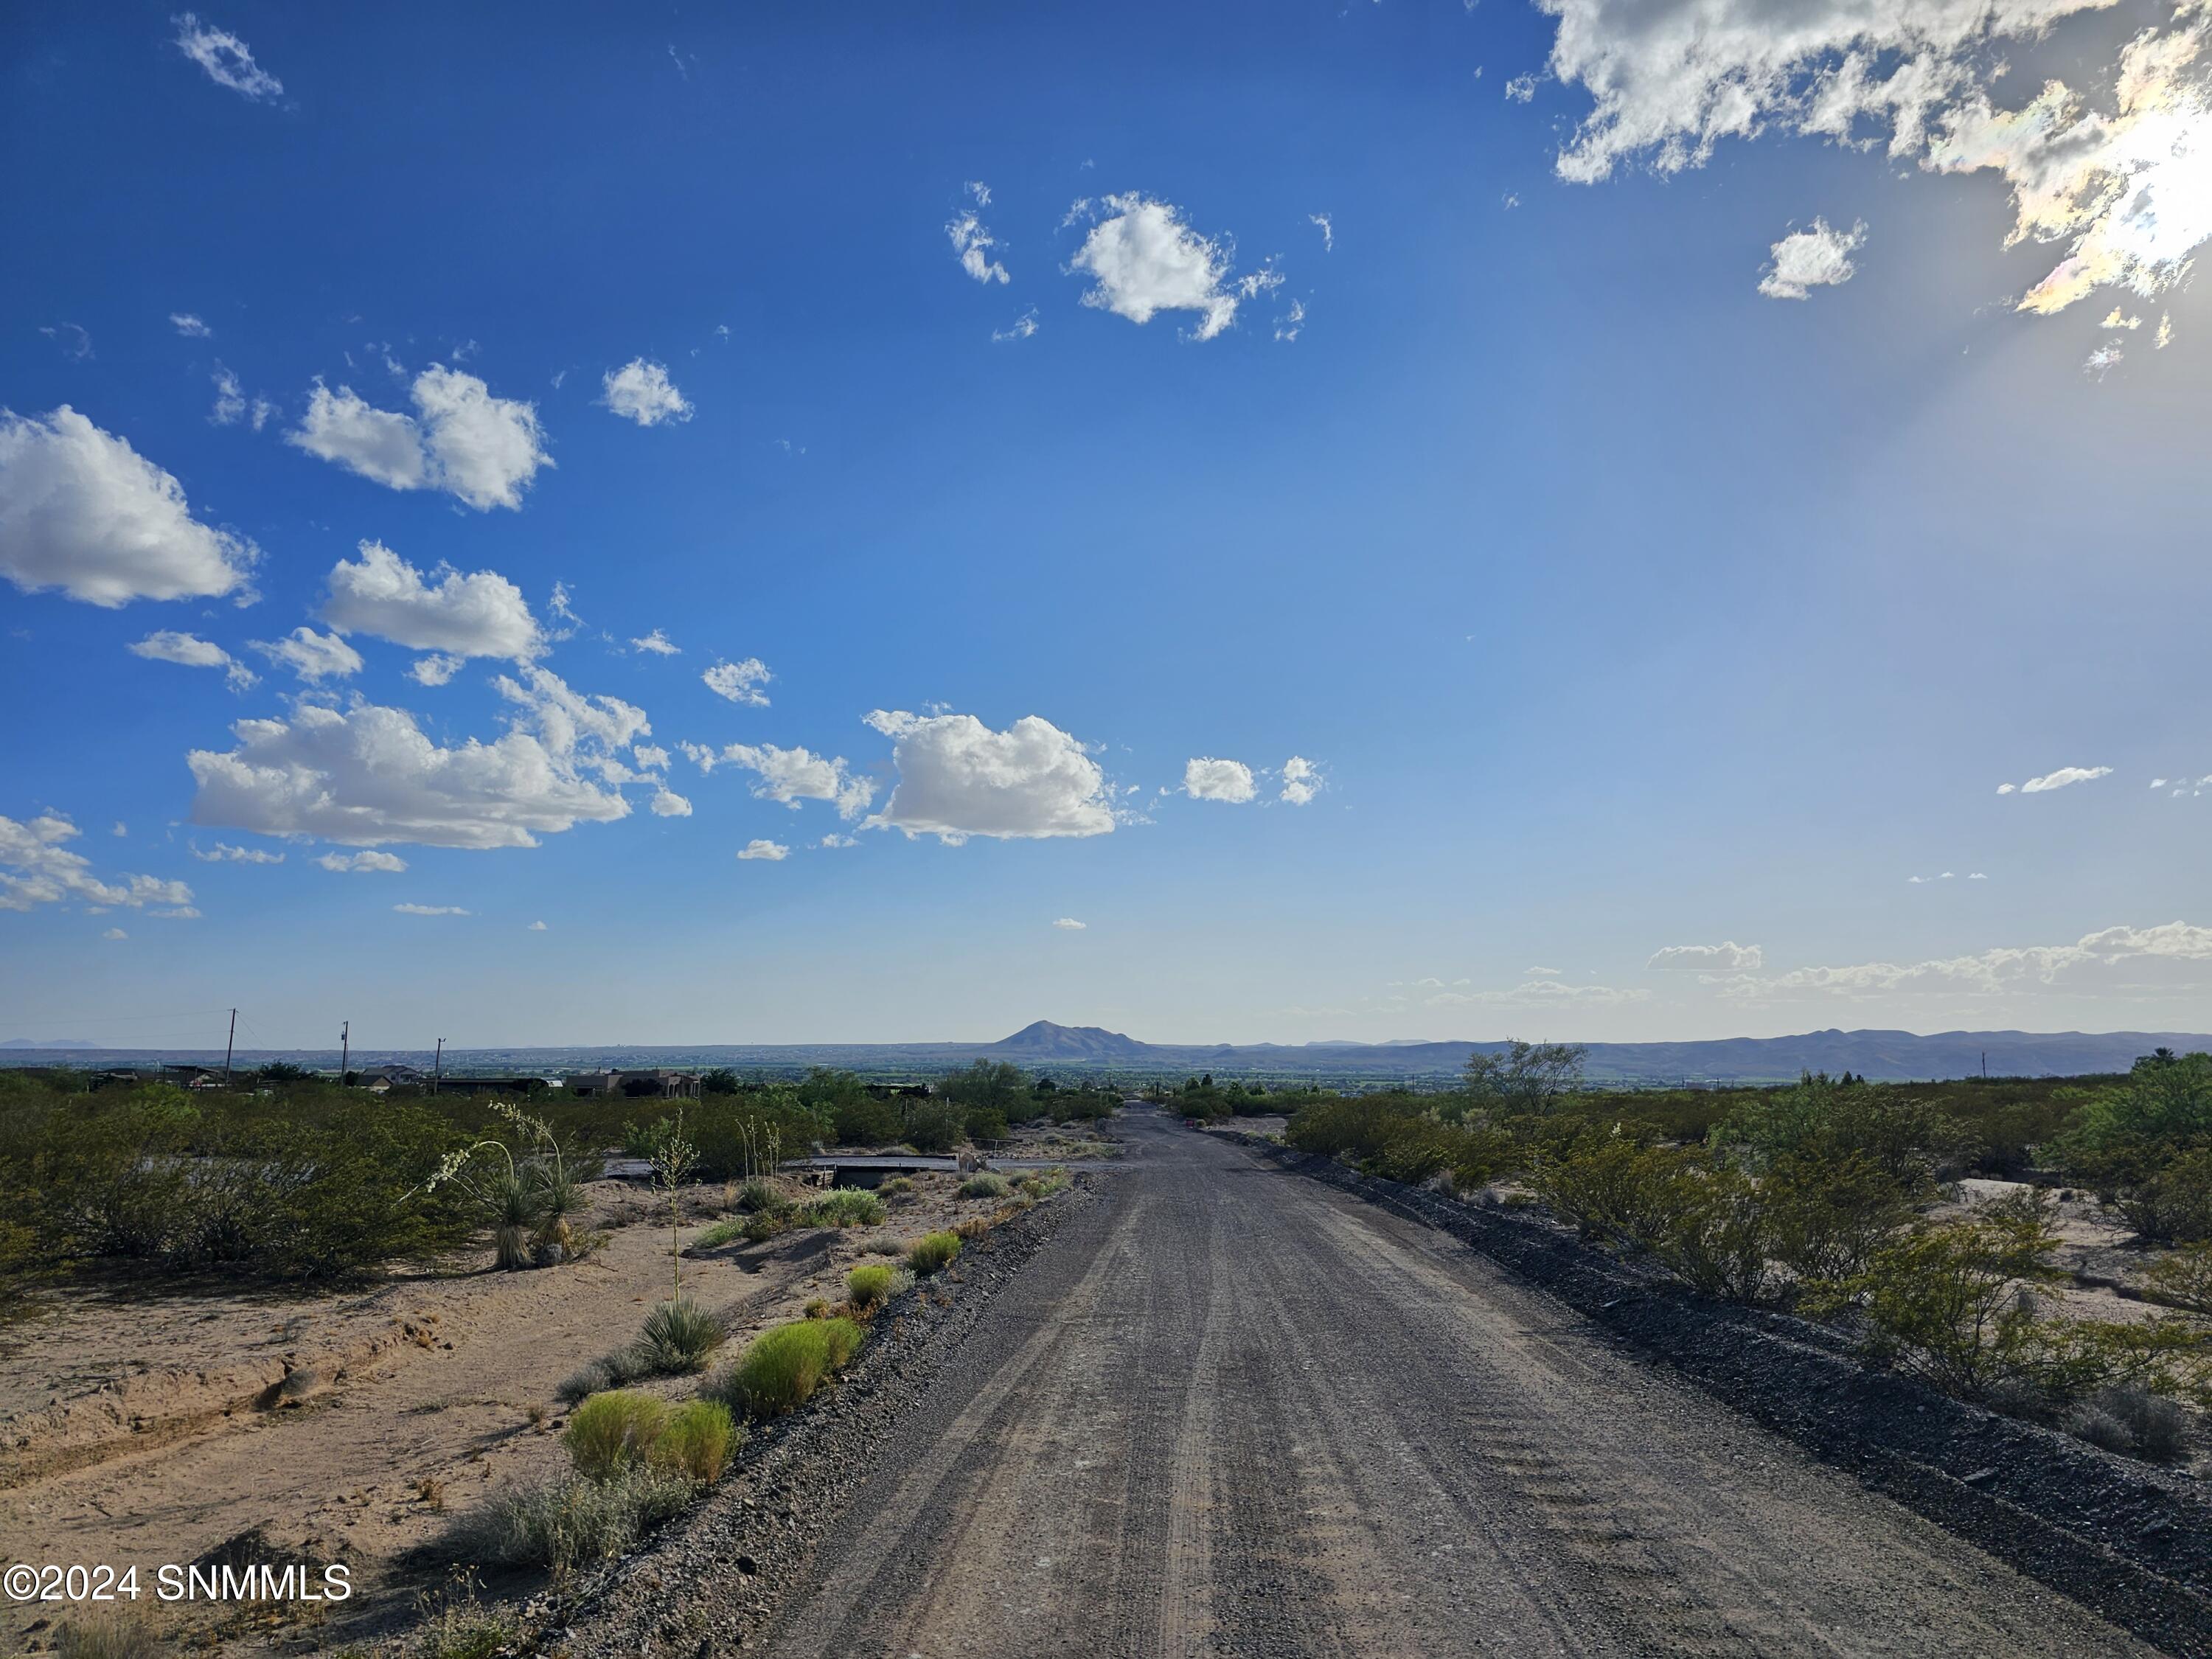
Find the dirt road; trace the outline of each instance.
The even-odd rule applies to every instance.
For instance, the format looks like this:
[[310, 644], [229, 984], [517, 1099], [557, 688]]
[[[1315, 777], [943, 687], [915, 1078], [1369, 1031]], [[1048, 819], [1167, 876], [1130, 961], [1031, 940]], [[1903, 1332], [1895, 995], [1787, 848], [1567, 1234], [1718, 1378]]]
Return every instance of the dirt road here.
[[911, 1656], [1673, 1655], [2146, 1655], [2153, 1650], [1623, 1354], [1554, 1304], [1513, 1284], [1464, 1247], [1210, 1139], [1136, 1112], [1124, 1115], [1133, 1152], [1109, 1197], [1055, 1237], [886, 1447], [875, 1474], [827, 1539], [767, 1644], [777, 1655]]

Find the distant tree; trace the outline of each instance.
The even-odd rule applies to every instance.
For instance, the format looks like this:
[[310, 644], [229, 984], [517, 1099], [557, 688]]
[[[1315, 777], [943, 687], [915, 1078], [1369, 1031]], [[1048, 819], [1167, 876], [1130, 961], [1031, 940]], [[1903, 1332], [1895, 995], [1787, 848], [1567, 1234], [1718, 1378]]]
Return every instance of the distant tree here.
[[1036, 1079], [1033, 1087], [1035, 1093], [1038, 1095], [1047, 1095], [1057, 1092], [1059, 1086], [1049, 1074], [1040, 1073]]
[[729, 1067], [716, 1067], [704, 1073], [701, 1079], [702, 1091], [706, 1094], [725, 1096], [737, 1094], [739, 1090], [739, 1082], [736, 1073]]
[[1007, 1121], [1022, 1121], [1034, 1115], [1035, 1110], [1029, 1079], [1013, 1064], [978, 1060], [963, 1070], [949, 1074], [938, 1085], [938, 1095], [969, 1110], [996, 1111]]
[[304, 1068], [289, 1061], [277, 1060], [266, 1063], [259, 1068], [258, 1076], [264, 1082], [289, 1082], [304, 1079], [307, 1075]]
[[1514, 1039], [1500, 1053], [1474, 1052], [1466, 1064], [1466, 1086], [1472, 1103], [1481, 1109], [1510, 1113], [1546, 1112], [1553, 1109], [1563, 1097], [1581, 1089], [1587, 1048], [1581, 1044], [1533, 1043]]

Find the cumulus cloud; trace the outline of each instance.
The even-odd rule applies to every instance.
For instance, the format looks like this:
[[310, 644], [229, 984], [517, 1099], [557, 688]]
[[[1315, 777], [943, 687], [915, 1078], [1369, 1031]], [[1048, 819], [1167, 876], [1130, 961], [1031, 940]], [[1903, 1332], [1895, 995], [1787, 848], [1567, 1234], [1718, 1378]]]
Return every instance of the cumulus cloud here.
[[1282, 785], [1279, 798], [1285, 802], [1295, 805], [1309, 805], [1322, 786], [1320, 772], [1312, 762], [1294, 755], [1285, 762], [1281, 770]]
[[613, 413], [644, 427], [690, 420], [695, 410], [670, 380], [665, 366], [640, 357], [604, 375], [602, 404]]
[[1538, 0], [1559, 21], [1551, 72], [1590, 94], [1593, 106], [1557, 159], [1561, 177], [1583, 183], [1603, 179], [1628, 159], [1645, 156], [1662, 173], [1703, 165], [1724, 138], [1753, 138], [1769, 128], [1820, 136], [1945, 173], [1995, 171], [2010, 188], [2014, 217], [2008, 246], [2031, 240], [2065, 250], [2018, 302], [2023, 310], [2052, 313], [2108, 284], [2151, 297], [2180, 281], [2194, 250], [2212, 234], [2212, 194], [2203, 185], [2212, 158], [2212, 82], [2205, 64], [2212, 18], [2198, 5], [2176, 6], [2166, 27], [2143, 30], [2122, 51], [2110, 76], [2083, 91], [2053, 79], [2014, 108], [1998, 108], [1995, 90], [2010, 45], [2036, 38], [2061, 20], [2106, 8], [2111, 0], [1931, 0], [1923, 5], [1821, 0], [1778, 9], [1758, 0]]
[[1711, 971], [1746, 971], [1757, 969], [1763, 965], [1763, 949], [1756, 945], [1746, 946], [1729, 941], [1717, 945], [1672, 946], [1658, 950], [1646, 963], [1647, 969], [1692, 969]]
[[1007, 329], [993, 332], [992, 338], [994, 343], [1009, 343], [1030, 338], [1038, 331], [1040, 327], [1036, 307], [1030, 307], [1019, 315]]
[[242, 847], [217, 842], [210, 851], [203, 851], [194, 843], [188, 848], [191, 856], [203, 862], [240, 862], [258, 865], [276, 865], [284, 863], [286, 856], [283, 853]]
[[831, 832], [823, 836], [815, 845], [819, 848], [829, 849], [848, 848], [857, 846], [858, 842], [855, 837]]
[[1759, 284], [1759, 293], [1773, 299], [1805, 300], [1814, 287], [1838, 285], [1850, 280], [1856, 270], [1850, 256], [1863, 245], [1867, 228], [1862, 221], [1847, 232], [1832, 228], [1824, 219], [1815, 218], [1809, 228], [1788, 234], [1771, 246], [1771, 259]]
[[788, 847], [767, 839], [757, 838], [749, 842], [745, 847], [738, 850], [735, 856], [741, 860], [763, 860], [778, 862], [787, 858], [790, 850]]
[[811, 799], [834, 803], [841, 817], [849, 821], [858, 817], [872, 803], [876, 787], [872, 780], [853, 774], [844, 757], [823, 757], [802, 747], [783, 748], [772, 744], [731, 744], [717, 753], [696, 745], [684, 745], [686, 752], [707, 772], [719, 761], [754, 771], [761, 780], [750, 789], [755, 798], [779, 802], [796, 811], [802, 800]]
[[1744, 998], [1815, 992], [1856, 997], [1923, 993], [1991, 994], [2042, 990], [2172, 992], [2201, 986], [2211, 971], [2212, 929], [2177, 921], [2148, 927], [2115, 927], [2085, 935], [2071, 945], [1996, 948], [1975, 954], [1905, 963], [1875, 962], [1835, 967], [1810, 967], [1765, 977], [1749, 976], [1722, 984], [1724, 992]]
[[126, 875], [112, 883], [94, 876], [90, 861], [64, 845], [82, 834], [70, 818], [62, 814], [46, 813], [23, 823], [0, 815], [0, 909], [27, 911], [37, 905], [75, 899], [95, 908], [163, 906], [188, 909], [193, 895], [185, 883], [143, 875]]
[[692, 815], [693, 806], [689, 799], [671, 791], [664, 786], [657, 788], [650, 801], [650, 810], [654, 815], [661, 817], [688, 817]]
[[548, 926], [542, 919], [530, 923], [526, 931], [544, 932], [548, 930]]
[[[330, 574], [322, 619], [341, 633], [365, 633], [410, 648], [443, 653], [449, 658], [490, 657], [526, 661], [544, 650], [544, 637], [519, 586], [489, 569], [465, 575], [442, 562], [431, 571], [428, 582], [419, 569], [377, 541], [361, 542], [358, 561], [337, 562]], [[418, 663], [414, 678], [425, 684], [442, 684], [452, 674], [434, 665], [427, 671]]]
[[473, 914], [463, 907], [428, 905], [412, 902], [401, 902], [392, 907], [396, 913], [409, 915], [430, 917], [438, 916], [465, 916]]
[[1115, 823], [1104, 775], [1074, 738], [1039, 716], [1024, 716], [1003, 731], [993, 731], [972, 715], [877, 710], [864, 717], [867, 725], [893, 739], [897, 781], [882, 811], [867, 821], [868, 827], [898, 829], [909, 836], [932, 833], [952, 845], [975, 836], [1002, 839], [1077, 837], [1109, 833]]
[[192, 750], [186, 758], [198, 786], [191, 817], [196, 823], [276, 836], [310, 835], [350, 847], [411, 843], [475, 849], [536, 846], [539, 835], [565, 831], [576, 823], [623, 818], [631, 809], [617, 787], [585, 775], [605, 757], [605, 743], [557, 709], [534, 709], [496, 741], [441, 745], [424, 734], [407, 711], [358, 702], [344, 710], [303, 702], [289, 719], [244, 720], [232, 726], [237, 746], [229, 751]]
[[287, 442], [394, 489], [441, 489], [481, 511], [497, 506], [520, 509], [522, 493], [539, 469], [553, 467], [533, 403], [494, 397], [482, 379], [434, 363], [416, 377], [410, 390], [416, 414], [377, 410], [343, 385], [335, 394], [319, 379], [313, 386], [308, 410], [299, 428], [285, 435]]
[[395, 854], [375, 850], [366, 850], [349, 854], [335, 853], [323, 854], [313, 861], [325, 871], [342, 873], [398, 873], [405, 872], [409, 866], [404, 860]]
[[408, 678], [420, 684], [433, 688], [446, 685], [465, 666], [465, 658], [445, 653], [431, 653], [417, 659], [406, 671]]
[[977, 282], [1006, 283], [1011, 278], [1003, 264], [991, 257], [991, 251], [997, 244], [981, 222], [977, 210], [989, 204], [990, 193], [986, 185], [971, 181], [965, 188], [974, 204], [963, 210], [945, 227], [962, 269]]
[[0, 409], [0, 571], [24, 592], [58, 588], [74, 599], [112, 609], [137, 599], [166, 599], [233, 595], [243, 603], [253, 598], [246, 576], [260, 553], [252, 542], [195, 520], [179, 480], [65, 404], [40, 421]]
[[769, 698], [757, 688], [773, 678], [771, 672], [758, 658], [749, 658], [737, 663], [720, 659], [702, 674], [702, 683], [716, 694], [737, 704], [763, 708], [769, 706]]
[[1077, 919], [1064, 916], [1055, 920], [1052, 924], [1054, 928], [1067, 931], [1082, 931], [1086, 929], [1087, 924]]
[[104, 940], [115, 941], [126, 939], [129, 936], [126, 931], [118, 927], [106, 929], [100, 936]]
[[187, 337], [210, 337], [213, 331], [204, 321], [196, 314], [181, 313], [171, 313], [168, 318], [179, 335]]
[[1268, 268], [1231, 280], [1232, 250], [1224, 242], [1193, 232], [1176, 207], [1133, 192], [1105, 197], [1101, 205], [1107, 215], [1093, 225], [1069, 266], [1095, 280], [1081, 301], [1143, 325], [1162, 310], [1188, 310], [1200, 314], [1192, 338], [1212, 339], [1233, 324], [1239, 302], [1280, 285], [1281, 277]]
[[1186, 762], [1182, 787], [1185, 794], [1194, 799], [1241, 803], [1253, 800], [1255, 792], [1255, 778], [1251, 768], [1238, 761], [1208, 757], [1194, 757]]
[[2090, 768], [2064, 767], [2017, 785], [2010, 783], [2001, 784], [1996, 792], [2000, 794], [2044, 793], [2082, 782], [2097, 780], [2110, 775], [2113, 769], [2108, 766]]
[[222, 647], [190, 634], [172, 630], [158, 630], [125, 647], [141, 658], [192, 667], [219, 667], [225, 671], [227, 683], [233, 690], [247, 690], [258, 683], [258, 677]]
[[216, 399], [208, 417], [211, 423], [221, 426], [234, 425], [245, 419], [254, 432], [260, 432], [276, 410], [273, 403], [257, 395], [249, 403], [241, 383], [235, 374], [218, 362], [211, 378], [216, 390]]
[[255, 101], [272, 101], [283, 94], [281, 81], [258, 65], [247, 45], [234, 33], [203, 22], [189, 10], [171, 19], [178, 29], [174, 44], [217, 84]]
[[682, 648], [670, 641], [661, 629], [656, 627], [646, 636], [631, 639], [630, 643], [634, 649], [657, 655], [668, 656], [680, 653]]
[[362, 656], [336, 634], [320, 635], [303, 625], [284, 638], [275, 641], [252, 641], [253, 647], [276, 663], [288, 667], [304, 682], [319, 683], [326, 678], [347, 678], [360, 672], [363, 665]]

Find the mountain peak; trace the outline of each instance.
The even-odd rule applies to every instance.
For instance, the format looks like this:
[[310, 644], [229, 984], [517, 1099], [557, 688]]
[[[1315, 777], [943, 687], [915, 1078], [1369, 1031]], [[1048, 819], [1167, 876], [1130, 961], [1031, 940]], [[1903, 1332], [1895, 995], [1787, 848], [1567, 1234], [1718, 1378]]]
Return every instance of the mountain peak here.
[[1137, 1059], [1145, 1054], [1147, 1047], [1122, 1034], [1092, 1026], [1070, 1028], [1042, 1018], [987, 1048], [986, 1053], [1026, 1060]]

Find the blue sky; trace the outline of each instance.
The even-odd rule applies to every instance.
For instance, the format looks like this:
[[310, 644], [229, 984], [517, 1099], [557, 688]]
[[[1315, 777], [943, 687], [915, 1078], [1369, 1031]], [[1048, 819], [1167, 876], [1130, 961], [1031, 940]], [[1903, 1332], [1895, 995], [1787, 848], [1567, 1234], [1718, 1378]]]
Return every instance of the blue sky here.
[[3, 33], [0, 459], [0, 995], [11, 1035], [179, 1044], [234, 1002], [261, 1042], [319, 1044], [347, 1018], [371, 1045], [990, 1038], [1041, 1016], [1166, 1040], [1762, 1035], [1824, 1026], [2212, 1029], [2212, 898], [2204, 866], [2206, 301], [2185, 263], [2212, 231], [2206, 21], [2168, 6], [1989, 0], [1872, 9], [1811, 0], [1784, 36], [1752, 2], [1309, 7], [753, 9], [731, 19], [588, 9], [12, 7]]

